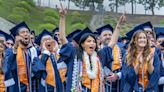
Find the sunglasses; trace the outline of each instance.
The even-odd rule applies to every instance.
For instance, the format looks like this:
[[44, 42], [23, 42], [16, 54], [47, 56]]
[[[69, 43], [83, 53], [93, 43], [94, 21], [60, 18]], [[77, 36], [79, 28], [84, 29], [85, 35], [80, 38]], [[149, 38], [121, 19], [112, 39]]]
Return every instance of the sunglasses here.
[[15, 44], [7, 42], [6, 44], [13, 46]]

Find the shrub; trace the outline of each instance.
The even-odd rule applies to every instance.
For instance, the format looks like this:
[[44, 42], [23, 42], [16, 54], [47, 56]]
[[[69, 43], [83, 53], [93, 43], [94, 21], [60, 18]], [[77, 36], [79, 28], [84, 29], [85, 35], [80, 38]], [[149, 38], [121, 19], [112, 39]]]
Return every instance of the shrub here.
[[46, 9], [45, 8], [44, 13], [46, 16], [51, 16], [57, 19], [59, 19], [59, 15], [55, 10], [51, 9]]
[[77, 11], [75, 11], [70, 14], [73, 16], [80, 17], [82, 15]]
[[81, 23], [77, 23], [71, 26], [72, 31], [73, 30], [79, 29], [83, 29], [87, 26], [86, 25]]
[[60, 22], [58, 20], [51, 16], [45, 16], [43, 20], [45, 21], [43, 22], [50, 23], [56, 25]]
[[27, 9], [29, 12], [31, 9], [31, 8], [30, 4], [25, 1], [21, 1], [17, 3], [17, 6], [20, 7]]
[[8, 19], [15, 23], [18, 23], [24, 20], [23, 17], [23, 16], [15, 14], [12, 14], [8, 16]]
[[38, 29], [39, 34], [42, 30], [43, 32], [43, 29], [52, 30], [56, 27], [56, 26], [50, 23], [46, 23], [48, 24], [40, 24], [37, 29]]

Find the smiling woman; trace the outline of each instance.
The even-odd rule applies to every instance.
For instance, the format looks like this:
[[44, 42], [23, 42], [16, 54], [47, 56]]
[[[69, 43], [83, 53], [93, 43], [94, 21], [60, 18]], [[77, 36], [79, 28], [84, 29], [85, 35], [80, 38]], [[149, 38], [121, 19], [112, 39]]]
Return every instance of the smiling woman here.
[[[134, 28], [131, 32], [128, 33], [130, 33], [132, 37], [128, 47], [127, 54], [123, 59], [123, 67], [122, 72], [124, 72], [122, 81], [123, 80], [126, 86], [123, 87], [123, 92], [133, 92], [131, 91], [147, 92], [148, 90], [152, 92], [154, 92], [152, 91], [158, 92], [158, 87], [156, 83], [158, 82], [159, 76], [159, 72], [160, 64], [158, 55], [154, 49], [150, 47], [149, 39], [145, 32], [144, 32], [142, 28], [138, 27]], [[137, 85], [137, 87], [133, 87], [136, 85]], [[128, 88], [127, 86], [128, 84]], [[133, 31], [135, 32], [132, 32]]]

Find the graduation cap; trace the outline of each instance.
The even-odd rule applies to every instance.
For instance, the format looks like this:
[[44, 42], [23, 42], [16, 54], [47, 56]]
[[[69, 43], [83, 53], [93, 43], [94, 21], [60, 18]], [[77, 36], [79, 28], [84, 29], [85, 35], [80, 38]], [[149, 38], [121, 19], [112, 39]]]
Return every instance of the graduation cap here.
[[151, 22], [149, 21], [147, 22], [146, 22], [142, 24], [140, 25], [142, 25], [144, 30], [152, 30], [153, 26]]
[[66, 38], [67, 38], [67, 40], [71, 42], [76, 35], [82, 31], [79, 29], [76, 30], [72, 32], [73, 33], [68, 34]]
[[4, 37], [6, 41], [8, 40], [12, 40], [14, 43], [14, 38], [10, 35], [0, 30], [0, 36]]
[[99, 36], [98, 32], [93, 32], [93, 33], [97, 39]]
[[7, 40], [6, 35], [9, 35], [1, 30], [0, 31], [0, 37], [4, 37], [5, 39], [6, 40]]
[[133, 29], [127, 33], [126, 34], [127, 39], [130, 40], [131, 40], [131, 39], [133, 36], [133, 34], [139, 31], [145, 31], [143, 29], [143, 25], [139, 25], [135, 27]]
[[160, 45], [163, 47], [164, 47], [164, 40]]
[[97, 31], [100, 36], [102, 32], [105, 31], [111, 31], [113, 34], [113, 30], [114, 30], [112, 26], [109, 24], [106, 25], [101, 27], [95, 30]]
[[56, 33], [54, 32], [59, 32], [59, 27], [56, 27], [56, 28], [52, 30], [52, 34]]
[[161, 33], [156, 34], [157, 39], [160, 38], [164, 38], [164, 33], [163, 32], [159, 32]]
[[44, 29], [37, 37], [35, 41], [36, 44], [40, 45], [42, 37], [48, 35], [52, 37], [52, 35], [48, 30]]
[[163, 33], [164, 33], [164, 27], [155, 27], [154, 29], [156, 34]]
[[13, 37], [14, 36], [12, 36], [8, 34], [6, 36], [6, 41], [11, 40], [14, 42], [15, 41]]
[[77, 42], [75, 43], [79, 43], [80, 38], [85, 34], [92, 33], [92, 31], [87, 27], [82, 31], [78, 33], [78, 34], [74, 36], [73, 40]]
[[35, 36], [35, 31], [33, 29], [30, 33]]
[[30, 30], [26, 23], [24, 22], [22, 22], [20, 23], [11, 29], [10, 30], [11, 36], [12, 34], [14, 38], [18, 33], [20, 30], [20, 28], [27, 28], [30, 32]]

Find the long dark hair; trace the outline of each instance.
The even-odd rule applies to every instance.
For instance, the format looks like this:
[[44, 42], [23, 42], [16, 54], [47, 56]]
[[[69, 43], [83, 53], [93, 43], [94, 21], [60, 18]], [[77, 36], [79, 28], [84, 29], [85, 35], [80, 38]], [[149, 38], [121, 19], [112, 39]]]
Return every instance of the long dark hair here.
[[82, 45], [86, 40], [88, 37], [92, 37], [95, 41], [96, 43], [96, 47], [95, 51], [97, 51], [98, 47], [97, 46], [97, 41], [95, 36], [93, 36], [95, 35], [91, 33], [87, 33], [82, 36], [81, 37], [78, 44], [79, 44], [79, 48], [77, 54], [77, 58], [82, 61], [83, 55], [83, 50], [84, 50], [82, 46]]

